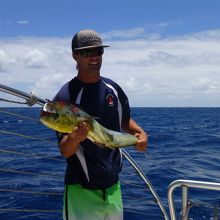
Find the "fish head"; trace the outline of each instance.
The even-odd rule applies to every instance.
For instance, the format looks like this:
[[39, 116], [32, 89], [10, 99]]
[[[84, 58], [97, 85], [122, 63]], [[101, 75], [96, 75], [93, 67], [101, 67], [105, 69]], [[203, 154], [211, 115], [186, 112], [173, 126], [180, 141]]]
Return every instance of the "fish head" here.
[[57, 110], [56, 103], [52, 102], [49, 102], [45, 104], [42, 109], [40, 113], [40, 121], [47, 125], [48, 123], [51, 124], [55, 123], [59, 117], [59, 112]]
[[41, 116], [44, 117], [44, 116], [47, 117], [51, 116], [55, 116], [56, 113], [57, 115], [59, 111], [58, 106], [59, 108], [58, 102], [47, 102], [43, 107], [41, 111]]
[[76, 122], [77, 114], [73, 113], [71, 109], [72, 107], [73, 106], [69, 104], [64, 102], [47, 102], [43, 107], [40, 113], [40, 121], [48, 127], [53, 129], [57, 131], [70, 133], [73, 128], [74, 127]]

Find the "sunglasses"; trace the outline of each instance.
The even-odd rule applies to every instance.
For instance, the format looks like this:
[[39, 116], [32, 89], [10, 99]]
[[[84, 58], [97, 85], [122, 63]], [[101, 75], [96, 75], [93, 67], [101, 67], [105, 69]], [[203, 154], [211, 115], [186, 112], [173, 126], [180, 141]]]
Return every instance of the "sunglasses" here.
[[102, 48], [89, 49], [85, 49], [77, 51], [77, 54], [80, 54], [82, 57], [86, 58], [90, 57], [99, 56], [103, 55], [104, 51], [105, 50], [101, 47]]

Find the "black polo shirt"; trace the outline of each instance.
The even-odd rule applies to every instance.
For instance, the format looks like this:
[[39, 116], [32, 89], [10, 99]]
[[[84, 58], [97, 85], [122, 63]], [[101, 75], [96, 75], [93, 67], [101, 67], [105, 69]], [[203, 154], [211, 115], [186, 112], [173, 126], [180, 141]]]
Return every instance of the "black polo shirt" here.
[[[57, 101], [64, 101], [80, 105], [81, 108], [90, 115], [96, 117], [96, 120], [105, 127], [116, 131], [120, 131], [122, 122], [130, 120], [130, 112], [129, 103], [127, 97], [121, 88], [113, 81], [107, 78], [101, 77], [99, 81], [95, 83], [84, 83], [80, 81], [75, 77], [63, 86], [54, 98]], [[118, 175], [121, 169], [122, 162], [121, 153], [119, 149], [114, 150], [98, 146], [89, 140], [87, 139], [81, 143], [79, 148], [75, 154], [67, 159], [67, 166], [65, 178], [65, 184], [81, 184], [83, 187], [91, 189], [104, 189], [109, 187], [118, 181]]]

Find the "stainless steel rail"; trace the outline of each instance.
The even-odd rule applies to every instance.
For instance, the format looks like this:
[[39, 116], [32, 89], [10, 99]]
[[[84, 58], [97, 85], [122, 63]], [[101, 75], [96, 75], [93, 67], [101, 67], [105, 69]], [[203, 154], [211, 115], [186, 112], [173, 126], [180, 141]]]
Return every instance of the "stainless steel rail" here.
[[184, 220], [188, 219], [189, 202], [188, 197], [188, 190], [190, 187], [193, 188], [201, 189], [216, 190], [220, 191], [220, 183], [210, 182], [197, 181], [189, 180], [176, 180], [169, 185], [168, 190], [168, 203], [170, 212], [171, 220], [176, 220], [176, 214], [173, 195], [174, 194], [174, 190], [178, 187], [182, 187], [182, 202], [181, 219]]
[[[159, 197], [153, 187], [150, 181], [146, 176], [139, 166], [137, 164], [127, 152], [123, 149], [122, 148], [122, 153], [123, 155], [137, 172], [143, 180], [149, 189], [153, 196], [160, 209], [165, 220], [169, 220], [169, 218], [165, 209]], [[32, 99], [34, 98], [35, 99], [33, 103], [35, 104], [35, 103], [40, 105], [43, 106], [47, 101], [36, 96], [33, 97], [33, 95], [15, 89], [4, 85], [0, 84], [0, 91], [4, 92], [8, 94], [13, 95], [26, 100], [28, 105], [28, 103], [32, 103]]]
[[164, 207], [158, 195], [152, 185], [150, 181], [146, 176], [142, 170], [134, 160], [126, 151], [127, 150], [122, 149], [122, 153], [123, 155], [128, 161], [137, 172], [143, 180], [147, 186], [154, 198], [160, 209], [165, 220], [169, 220], [169, 218], [165, 208]]
[[7, 86], [0, 84], [0, 91], [1, 91], [8, 94], [13, 95], [15, 96], [23, 99], [26, 100], [26, 104], [30, 103], [30, 105], [35, 104], [35, 103], [40, 105], [43, 106], [47, 101], [36, 96], [32, 94], [29, 94], [24, 92]]

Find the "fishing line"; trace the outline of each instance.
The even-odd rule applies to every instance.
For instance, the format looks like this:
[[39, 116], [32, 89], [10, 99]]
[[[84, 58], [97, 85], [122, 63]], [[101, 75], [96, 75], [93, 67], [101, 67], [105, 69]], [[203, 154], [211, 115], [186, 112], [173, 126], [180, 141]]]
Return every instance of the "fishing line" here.
[[23, 102], [11, 100], [8, 99], [0, 98], [0, 102], [1, 101], [12, 103], [21, 104], [26, 104], [26, 102]]
[[210, 203], [199, 201], [190, 201], [191, 208], [192, 207], [196, 206], [194, 207], [199, 207], [214, 208], [220, 208], [220, 206], [219, 205], [211, 204], [211, 201]]
[[[124, 207], [124, 211], [134, 214], [146, 215], [144, 214], [147, 214], [143, 211], [134, 210], [130, 210], [130, 207], [126, 208], [127, 207]], [[159, 214], [155, 214], [155, 216], [160, 216], [164, 217], [160, 214], [160, 215]]]
[[26, 190], [22, 190], [10, 189], [6, 189], [0, 188], [0, 192], [8, 192], [23, 193], [31, 194], [36, 195], [34, 194], [38, 195], [42, 195], [53, 196], [63, 196], [63, 193], [60, 193], [56, 192], [58, 193], [52, 192], [38, 192]]
[[62, 177], [63, 179], [63, 175], [59, 175], [51, 173], [38, 173], [27, 171], [22, 171], [10, 169], [4, 169], [0, 168], [0, 172], [14, 173], [21, 174], [33, 175], [42, 176], [58, 177], [60, 178]]
[[[57, 143], [56, 141], [52, 141], [48, 139], [44, 139], [39, 137], [32, 136], [19, 133], [8, 131], [0, 129], [0, 132], [3, 133], [4, 133], [17, 136], [23, 137], [27, 138], [32, 139], [43, 141], [55, 143]], [[22, 118], [37, 122], [39, 122], [39, 120], [38, 119], [34, 119], [30, 117], [22, 115], [15, 113], [10, 112], [2, 110], [1, 108], [0, 111], [0, 112], [10, 115], [16, 116]]]
[[30, 157], [34, 157], [32, 158], [37, 157], [39, 159], [54, 160], [59, 161], [63, 161], [61, 162], [65, 161], [63, 159], [59, 159], [51, 157], [48, 155], [44, 157], [40, 156], [42, 155], [33, 154], [29, 154], [16, 151], [8, 150], [4, 150], [0, 149], [0, 153], [5, 153], [17, 155]]
[[23, 97], [21, 98], [25, 99], [25, 102], [23, 102], [15, 100], [8, 99], [2, 98], [0, 98], [0, 101], [8, 102], [11, 103], [22, 104], [30, 106], [32, 106], [38, 102], [40, 100], [38, 100], [39, 98], [32, 93], [28, 95], [29, 96], [25, 98]]
[[[29, 175], [46, 176], [58, 178], [59, 178], [60, 181], [61, 176], [63, 180], [63, 175], [59, 175], [51, 173], [36, 173], [28, 171], [22, 171], [10, 169], [1, 169], [0, 167], [0, 172], [16, 173], [21, 174]], [[163, 214], [164, 215], [166, 216], [166, 213], [156, 193], [151, 185], [151, 184], [146, 178], [146, 176], [144, 180], [142, 173], [138, 170], [136, 170], [137, 172], [147, 185], [147, 187], [153, 196], [155, 200], [153, 200], [157, 203]], [[46, 139], [41, 138], [23, 134], [21, 134], [14, 132], [10, 131], [0, 130], [0, 132], [7, 134], [9, 134], [26, 138], [32, 139], [49, 142], [52, 143], [56, 143], [57, 145], [57, 142]], [[55, 212], [58, 210], [37, 210], [17, 209], [12, 209], [8, 208], [10, 209], [0, 209], [0, 211], [7, 211], [26, 212]], [[27, 119], [32, 121], [39, 122], [39, 120], [38, 119], [34, 119], [30, 117], [21, 115], [14, 113], [8, 112], [0, 109], [0, 112], [18, 117]], [[27, 156], [33, 157], [36, 155], [29, 155], [24, 153], [14, 152], [7, 150], [4, 151], [4, 152]], [[149, 157], [144, 151], [144, 155], [148, 160], [149, 158]], [[131, 164], [132, 166], [132, 163], [128, 160]], [[26, 192], [24, 189], [23, 192]], [[61, 212], [61, 210], [58, 211]], [[2, 100], [1, 98], [0, 101]]]
[[150, 159], [150, 158], [145, 151], [144, 153], [143, 151], [143, 154], [146, 159]]
[[52, 141], [48, 139], [38, 138], [40, 137], [31, 136], [19, 133], [8, 131], [0, 129], [0, 132], [3, 133], [17, 136], [31, 139], [43, 141], [53, 143], [58, 143], [56, 141]]
[[26, 212], [33, 213], [31, 212], [40, 213], [38, 212], [43, 213], [49, 213], [62, 212], [62, 210], [42, 210], [38, 209], [40, 210], [35, 209], [37, 210], [33, 209], [34, 210], [28, 209], [19, 209], [5, 208], [0, 208], [0, 211], [15, 212]]
[[40, 122], [39, 121], [38, 119], [34, 119], [30, 117], [22, 115], [15, 113], [10, 112], [0, 109], [0, 112], [10, 115], [16, 116], [22, 118], [28, 119], [28, 120]]
[[[0, 211], [4, 211], [8, 212], [12, 211], [13, 212], [41, 212], [45, 213], [62, 212], [62, 210], [37, 210], [23, 209], [5, 208], [0, 208]], [[11, 100], [5, 99], [0, 98], [0, 101], [4, 101], [14, 103], [22, 104], [26, 104], [30, 106], [36, 103], [38, 99], [37, 98], [37, 97], [32, 94], [33, 95], [30, 95], [29, 99], [26, 99], [26, 102], [15, 101]], [[55, 142], [48, 140], [40, 138], [22, 134], [17, 133], [3, 130], [0, 130], [1, 133], [9, 134], [27, 138], [43, 141], [51, 142], [55, 143]], [[7, 169], [0, 169], [0, 172], [10, 172], [27, 174], [36, 175], [43, 175], [59, 177], [61, 176], [49, 174], [38, 174], [24, 171], [20, 171]], [[38, 122], [40, 120], [35, 119], [25, 116], [14, 113], [7, 112], [3, 110], [0, 109], [0, 112], [11, 115], [27, 119], [32, 121], [36, 121]], [[16, 155], [21, 155], [30, 156], [30, 155], [22, 153], [16, 152], [11, 152], [7, 150], [6, 150], [3, 152], [18, 154]], [[22, 192], [26, 192], [28, 191], [24, 191]]]

